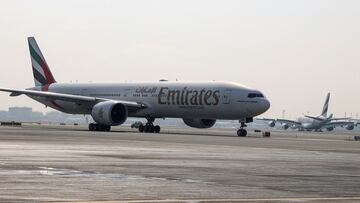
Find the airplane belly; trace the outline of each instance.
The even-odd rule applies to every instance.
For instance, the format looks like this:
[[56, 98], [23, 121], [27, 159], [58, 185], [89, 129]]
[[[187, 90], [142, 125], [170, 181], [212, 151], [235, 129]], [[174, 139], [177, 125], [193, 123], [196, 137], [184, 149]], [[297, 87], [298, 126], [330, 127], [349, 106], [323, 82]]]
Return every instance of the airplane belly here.
[[144, 117], [148, 116], [160, 118], [165, 117], [183, 118], [186, 117], [208, 118], [213, 118], [216, 114], [211, 109], [199, 106], [186, 106], [188, 107], [182, 106], [154, 106], [142, 110], [137, 112], [131, 113], [129, 111], [129, 116], [137, 116]]
[[60, 101], [56, 100], [52, 102], [51, 103], [53, 108], [57, 107], [58, 111], [60, 109], [62, 109], [63, 112], [74, 114], [89, 114], [91, 113], [92, 105], [87, 105], [86, 103], [80, 104], [72, 102]]
[[178, 118], [203, 118], [226, 119], [239, 119], [247, 116], [248, 114], [244, 109], [241, 111], [237, 110], [235, 111], [230, 105], [206, 106], [202, 106], [198, 105], [196, 106], [174, 105], [153, 105], [146, 109], [133, 113], [129, 113], [129, 116], [140, 117], [144, 117], [149, 116], [157, 118], [169, 117]]

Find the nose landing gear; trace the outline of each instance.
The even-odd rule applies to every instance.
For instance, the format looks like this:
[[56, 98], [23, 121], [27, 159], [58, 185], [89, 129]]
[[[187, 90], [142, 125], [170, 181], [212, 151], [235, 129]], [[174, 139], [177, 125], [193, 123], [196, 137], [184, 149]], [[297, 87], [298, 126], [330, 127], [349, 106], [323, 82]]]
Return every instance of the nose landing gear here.
[[153, 118], [147, 118], [147, 122], [144, 126], [143, 124], [139, 125], [139, 132], [152, 133], [159, 133], [161, 128], [160, 127], [159, 125], [154, 126], [153, 123], [155, 119]]
[[239, 137], [245, 137], [247, 134], [247, 132], [244, 128], [248, 126], [244, 123], [246, 122], [241, 122], [240, 129], [238, 129], [237, 134]]
[[237, 135], [240, 137], [245, 137], [247, 135], [247, 131], [244, 129], [240, 129], [237, 131]]

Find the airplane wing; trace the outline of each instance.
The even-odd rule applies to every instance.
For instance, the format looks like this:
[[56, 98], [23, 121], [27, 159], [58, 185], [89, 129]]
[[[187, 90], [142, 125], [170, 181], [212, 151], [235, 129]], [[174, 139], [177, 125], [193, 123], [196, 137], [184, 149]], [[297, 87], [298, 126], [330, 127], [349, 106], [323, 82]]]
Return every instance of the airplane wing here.
[[256, 120], [267, 121], [276, 121], [276, 119], [268, 118], [256, 118]]
[[356, 126], [360, 124], [360, 119], [352, 119], [352, 120], [355, 124]]
[[301, 125], [301, 123], [296, 121], [284, 119], [280, 119], [266, 118], [256, 118], [256, 120], [267, 121], [272, 121], [281, 123], [285, 123], [291, 125]]
[[285, 123], [293, 125], [301, 125], [301, 123], [296, 121], [285, 119], [277, 119], [276, 121], [281, 123]]
[[277, 119], [276, 122], [278, 122], [282, 124], [284, 124], [284, 123], [291, 126], [295, 129], [296, 128], [302, 128], [302, 124], [299, 122], [291, 120], [285, 119]]
[[[110, 99], [101, 98], [86, 96], [68, 94], [49, 92], [33, 90], [22, 90], [18, 89], [0, 88], [0, 91], [9, 92], [11, 93], [10, 96], [18, 96], [23, 94], [26, 95], [30, 96], [41, 97], [50, 100], [59, 100], [73, 102], [77, 102], [81, 103], [85, 102], [92, 103], [96, 104], [105, 101], [110, 101]], [[139, 108], [143, 108], [147, 107], [144, 104], [136, 102], [119, 100], [115, 100], [125, 105], [126, 106]]]
[[333, 118], [329, 120], [333, 121], [342, 120], [348, 120], [352, 118], [350, 117], [345, 118], [347, 117], [345, 117], [343, 118]]
[[354, 122], [346, 121], [339, 121], [337, 122], [332, 122], [328, 123], [323, 126], [323, 127], [327, 128], [325, 127], [336, 127], [340, 126], [342, 127], [348, 125], [355, 125], [355, 124]]

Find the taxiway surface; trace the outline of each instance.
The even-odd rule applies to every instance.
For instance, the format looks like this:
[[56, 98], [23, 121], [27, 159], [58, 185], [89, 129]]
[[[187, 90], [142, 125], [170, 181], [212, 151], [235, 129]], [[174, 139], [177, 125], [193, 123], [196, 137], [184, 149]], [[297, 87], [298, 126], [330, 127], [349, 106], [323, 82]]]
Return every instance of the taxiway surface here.
[[78, 202], [130, 200], [134, 202], [157, 202], [161, 201], [172, 202], [297, 202], [360, 202], [360, 142], [350, 141], [353, 134], [326, 134], [274, 132], [271, 138], [262, 138], [260, 134], [250, 133], [250, 137], [237, 137], [233, 131], [176, 129], [165, 129], [159, 134], [140, 134], [129, 128], [124, 127], [116, 128], [116, 132], [88, 132], [85, 127], [70, 127], [29, 125], [20, 128], [0, 127], [0, 202], [62, 202], [73, 201]]

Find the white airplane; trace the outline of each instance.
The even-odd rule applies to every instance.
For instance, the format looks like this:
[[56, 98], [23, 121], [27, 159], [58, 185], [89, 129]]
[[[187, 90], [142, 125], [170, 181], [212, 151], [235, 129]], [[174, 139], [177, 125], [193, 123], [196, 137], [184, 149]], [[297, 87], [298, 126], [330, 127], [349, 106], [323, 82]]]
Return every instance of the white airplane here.
[[29, 36], [28, 40], [35, 83], [35, 87], [24, 89], [20, 89], [0, 88], [0, 91], [11, 92], [10, 96], [18, 96], [23, 94], [45, 105], [65, 113], [76, 114], [90, 114], [96, 123], [89, 124], [89, 131], [110, 131], [111, 126], [115, 126], [123, 124], [128, 117], [142, 117], [147, 119], [147, 124], [139, 126], [139, 132], [160, 132], [160, 126], [153, 126], [154, 119], [170, 117], [177, 118], [182, 118], [186, 125], [196, 128], [209, 128], [213, 126], [218, 119], [235, 120], [239, 120], [240, 128], [237, 132], [237, 136], [246, 136], [248, 132], [244, 129], [247, 122], [252, 122], [254, 117], [263, 113], [269, 109], [270, 103], [260, 91], [246, 87], [236, 83], [226, 82], [193, 82], [189, 83], [181, 82], [130, 83], [108, 84], [69, 84], [57, 83], [46, 62], [34, 38]]
[[348, 130], [353, 130], [355, 125], [355, 122], [345, 121], [350, 118], [333, 118], [333, 114], [327, 115], [330, 97], [330, 93], [328, 93], [323, 108], [321, 115], [317, 116], [313, 116], [305, 115], [305, 118], [302, 118], [297, 121], [285, 119], [273, 119], [269, 118], [257, 119], [259, 120], [263, 120], [268, 122], [269, 127], [275, 127], [276, 122], [280, 123], [282, 128], [286, 130], [289, 128], [301, 130], [300, 131], [306, 130], [309, 131], [315, 130], [316, 131], [320, 131], [323, 129], [330, 131], [334, 130], [335, 127], [339, 126], [344, 127]]

